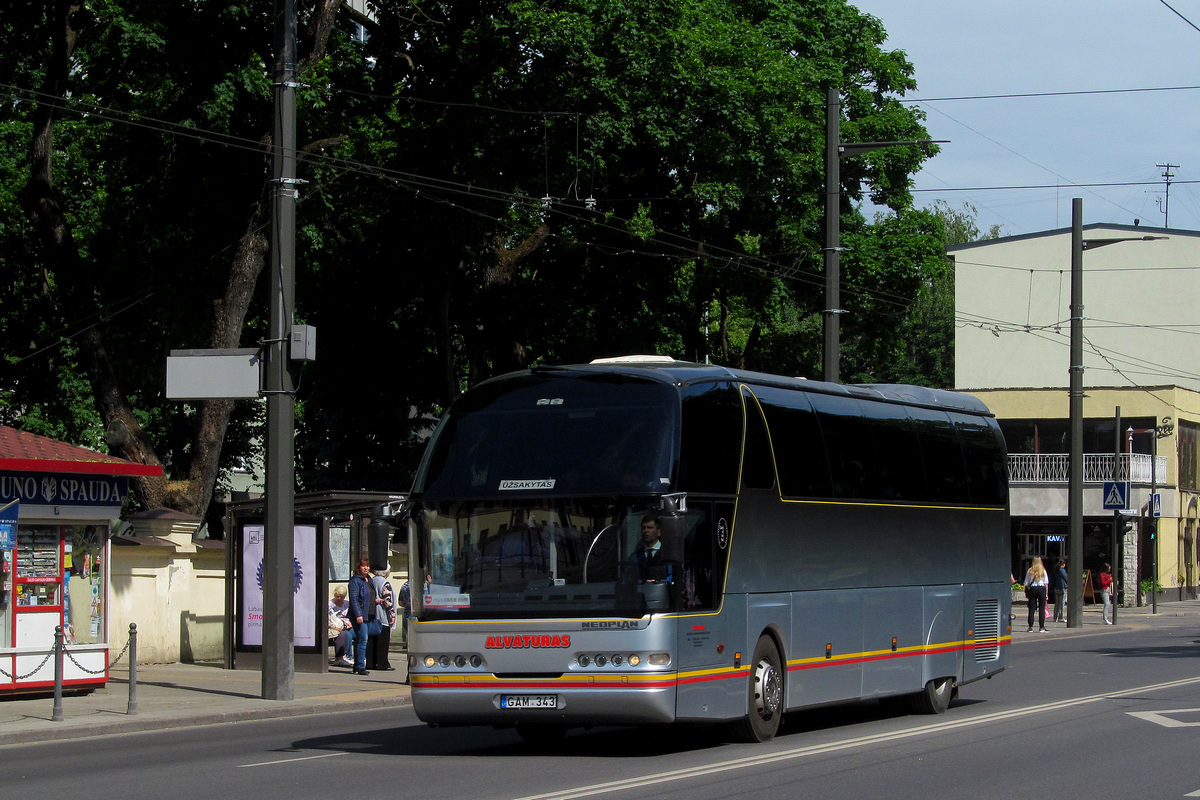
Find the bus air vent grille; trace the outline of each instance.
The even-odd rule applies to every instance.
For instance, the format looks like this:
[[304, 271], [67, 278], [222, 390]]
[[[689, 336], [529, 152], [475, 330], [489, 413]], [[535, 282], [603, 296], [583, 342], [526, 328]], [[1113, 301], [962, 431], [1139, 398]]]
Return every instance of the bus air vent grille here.
[[1000, 607], [999, 599], [983, 599], [976, 602], [974, 635], [975, 645], [975, 662], [983, 662], [999, 660], [999, 653]]

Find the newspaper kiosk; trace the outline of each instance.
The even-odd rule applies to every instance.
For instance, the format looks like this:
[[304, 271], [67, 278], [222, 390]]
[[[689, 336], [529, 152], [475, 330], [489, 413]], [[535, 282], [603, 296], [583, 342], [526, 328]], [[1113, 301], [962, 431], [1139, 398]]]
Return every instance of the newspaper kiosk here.
[[103, 686], [108, 678], [109, 540], [127, 494], [130, 475], [161, 475], [161, 468], [138, 464], [0, 425], [0, 693], [47, 690], [55, 685], [53, 652], [56, 627], [62, 626], [69, 658], [64, 659], [63, 686], [79, 689]]

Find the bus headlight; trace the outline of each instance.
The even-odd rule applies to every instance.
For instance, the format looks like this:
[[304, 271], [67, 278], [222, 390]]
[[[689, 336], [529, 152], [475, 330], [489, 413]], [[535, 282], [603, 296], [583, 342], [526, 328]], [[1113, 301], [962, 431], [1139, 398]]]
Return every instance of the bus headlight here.
[[437, 662], [435, 658], [431, 655], [426, 655], [423, 660], [423, 663], [426, 668], [431, 668], [435, 666]]
[[631, 654], [628, 658], [628, 662], [630, 666], [636, 667], [641, 663], [641, 659], [639, 655], [635, 654]]
[[648, 659], [648, 664], [652, 666], [667, 666], [670, 662], [670, 655], [667, 653], [657, 653], [649, 655]]

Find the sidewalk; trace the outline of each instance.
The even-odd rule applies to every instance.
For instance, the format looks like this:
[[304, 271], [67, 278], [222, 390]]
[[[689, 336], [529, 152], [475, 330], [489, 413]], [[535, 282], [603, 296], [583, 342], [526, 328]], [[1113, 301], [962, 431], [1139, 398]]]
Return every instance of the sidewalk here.
[[[63, 695], [63, 721], [53, 722], [53, 699], [51, 694], [0, 698], [0, 745], [37, 742], [210, 724], [408, 705], [411, 701], [409, 687], [405, 685], [404, 654], [393, 650], [391, 661], [398, 669], [394, 672], [373, 671], [366, 677], [353, 675], [345, 668], [333, 667], [325, 674], [294, 673], [292, 701], [262, 700], [262, 677], [259, 671], [222, 669], [219, 665], [197, 664], [139, 665], [137, 669], [137, 715], [128, 715], [128, 665], [120, 664], [112, 671], [107, 687], [82, 696]], [[1047, 622], [1048, 633], [1027, 632], [1025, 605], [1013, 606], [1013, 643], [1052, 639], [1064, 636], [1126, 630], [1180, 617], [1195, 617], [1200, 625], [1200, 600], [1159, 604], [1157, 616], [1148, 608], [1119, 608], [1116, 626], [1103, 625], [1100, 605], [1084, 606], [1083, 627], [1069, 628], [1063, 623]]]
[[52, 721], [54, 706], [52, 693], [0, 698], [0, 745], [70, 739], [112, 734], [186, 727], [198, 725], [409, 705], [411, 701], [402, 652], [391, 652], [395, 672], [371, 671], [368, 676], [351, 675], [349, 669], [332, 666], [327, 674], [294, 673], [292, 701], [262, 700], [262, 673], [255, 670], [226, 670], [217, 664], [138, 665], [136, 691], [137, 715], [128, 715], [129, 695], [128, 664], [121, 663], [111, 671], [108, 686], [85, 695], [71, 696], [65, 690], [62, 700], [63, 721]]
[[1200, 617], [1200, 600], [1189, 600], [1158, 603], [1158, 614], [1153, 614], [1150, 606], [1130, 608], [1120, 607], [1116, 609], [1116, 624], [1112, 626], [1103, 624], [1102, 608], [1100, 604], [1084, 605], [1082, 627], [1068, 629], [1067, 624], [1050, 622], [1052, 615], [1052, 605], [1047, 606], [1046, 633], [1039, 633], [1035, 619], [1033, 631], [1027, 631], [1027, 607], [1024, 603], [1012, 605], [1012, 630], [1014, 642], [1030, 639], [1042, 639], [1126, 629], [1151, 624], [1157, 621], [1185, 617]]

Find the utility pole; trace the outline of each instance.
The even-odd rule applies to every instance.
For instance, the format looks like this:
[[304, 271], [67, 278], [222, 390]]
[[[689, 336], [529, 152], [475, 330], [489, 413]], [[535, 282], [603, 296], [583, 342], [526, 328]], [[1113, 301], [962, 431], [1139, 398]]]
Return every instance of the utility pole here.
[[1083, 596], [1082, 573], [1083, 533], [1083, 462], [1082, 448], [1083, 412], [1083, 260], [1084, 244], [1082, 232], [1082, 198], [1073, 198], [1072, 203], [1072, 230], [1070, 304], [1070, 349], [1069, 394], [1070, 441], [1068, 483], [1068, 577], [1067, 606], [1068, 628], [1082, 627], [1082, 604]]
[[826, 95], [826, 139], [825, 232], [824, 263], [826, 275], [824, 320], [823, 324], [824, 344], [823, 379], [828, 382], [840, 383], [840, 315], [847, 313], [840, 306], [840, 254], [842, 250], [840, 243], [840, 158], [853, 156], [889, 147], [946, 143], [946, 140], [879, 141], [858, 143], [840, 143], [840, 101], [838, 89], [829, 85]]
[[297, 0], [277, 0], [275, 9], [276, 55], [273, 90], [274, 98], [271, 247], [270, 252], [270, 301], [268, 338], [265, 349], [265, 391], [267, 402], [265, 534], [263, 574], [264, 614], [262, 652], [262, 697], [269, 700], [294, 700], [294, 402], [294, 384], [290, 363], [289, 345], [295, 302], [295, 212], [296, 194], [296, 94], [298, 71], [296, 38]]
[[1156, 167], [1164, 169], [1163, 175], [1165, 182], [1164, 221], [1164, 228], [1169, 228], [1169, 188], [1171, 184], [1171, 179], [1175, 176], [1171, 169], [1178, 169], [1180, 165], [1168, 163], [1157, 163]]
[[1083, 345], [1083, 255], [1085, 250], [1128, 241], [1149, 241], [1168, 238], [1154, 236], [1095, 239], [1084, 240], [1083, 235], [1083, 198], [1072, 198], [1072, 209], [1070, 307], [1069, 423], [1070, 433], [1068, 475], [1068, 568], [1067, 615], [1069, 628], [1082, 627], [1083, 575], [1083, 426], [1084, 374]]
[[825, 295], [823, 377], [825, 381], [836, 383], [840, 381], [840, 322], [838, 315], [845, 313], [840, 307], [840, 102], [837, 88], [830, 85], [827, 89], [826, 106], [826, 139], [825, 234], [824, 263], [826, 275]]

